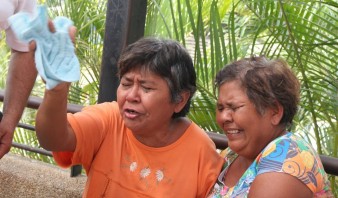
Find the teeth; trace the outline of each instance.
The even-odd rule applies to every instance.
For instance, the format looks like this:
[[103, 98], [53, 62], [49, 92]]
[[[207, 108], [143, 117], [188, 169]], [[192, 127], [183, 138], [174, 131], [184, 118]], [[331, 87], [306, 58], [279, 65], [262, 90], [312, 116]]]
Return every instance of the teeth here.
[[228, 131], [227, 132], [227, 133], [232, 134], [240, 133], [239, 132], [239, 130], [230, 130]]

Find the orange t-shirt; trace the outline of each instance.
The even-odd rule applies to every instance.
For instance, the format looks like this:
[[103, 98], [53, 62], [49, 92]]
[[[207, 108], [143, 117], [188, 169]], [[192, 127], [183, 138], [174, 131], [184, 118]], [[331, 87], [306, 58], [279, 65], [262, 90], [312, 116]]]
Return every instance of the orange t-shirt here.
[[125, 127], [124, 122], [121, 116], [116, 102], [104, 103], [84, 108], [81, 113], [67, 115], [70, 124], [75, 132], [77, 140], [77, 145], [74, 153], [58, 152], [53, 153], [55, 160], [60, 166], [67, 167], [71, 165], [82, 164], [86, 171], [88, 177], [83, 197], [158, 197], [163, 198], [182, 197], [187, 198], [206, 197], [211, 188], [215, 182], [223, 164], [223, 160], [217, 152], [214, 144], [204, 131], [192, 122], [183, 135], [175, 142], [170, 145], [159, 148], [148, 147], [137, 140], [129, 129]]

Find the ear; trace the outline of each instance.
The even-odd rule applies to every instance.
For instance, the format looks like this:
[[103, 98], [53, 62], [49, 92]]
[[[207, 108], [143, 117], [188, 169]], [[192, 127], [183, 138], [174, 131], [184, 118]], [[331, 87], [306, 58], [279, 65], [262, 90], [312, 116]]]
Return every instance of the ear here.
[[284, 109], [282, 105], [278, 102], [276, 102], [276, 106], [275, 107], [271, 109], [272, 113], [271, 120], [271, 124], [275, 125], [279, 125], [282, 118], [284, 114]]
[[181, 99], [180, 101], [176, 103], [174, 111], [176, 113], [180, 112], [184, 107], [186, 104], [190, 96], [190, 92], [186, 91], [182, 92], [181, 91], [180, 97], [181, 95]]

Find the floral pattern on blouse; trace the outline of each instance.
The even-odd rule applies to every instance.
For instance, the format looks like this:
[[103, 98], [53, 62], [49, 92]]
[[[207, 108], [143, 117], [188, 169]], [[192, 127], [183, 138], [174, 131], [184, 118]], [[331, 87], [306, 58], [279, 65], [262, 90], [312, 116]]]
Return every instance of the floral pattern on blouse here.
[[268, 172], [281, 172], [286, 173], [298, 178], [300, 180], [314, 193], [314, 197], [333, 197], [332, 192], [331, 192], [328, 179], [321, 162], [319, 156], [309, 144], [302, 139], [289, 132], [286, 134], [277, 138], [267, 145], [241, 177], [235, 186], [229, 188], [223, 184], [223, 178], [232, 162], [239, 156], [229, 148], [228, 148], [221, 153], [225, 155], [225, 163], [217, 181], [208, 198], [231, 198], [235, 197], [238, 198], [247, 197], [251, 184], [257, 175]]
[[169, 184], [173, 181], [166, 175], [165, 168], [163, 167], [154, 167], [149, 164], [140, 164], [137, 160], [130, 156], [126, 156], [123, 165], [120, 167], [124, 170], [133, 174], [135, 174], [139, 176], [141, 182], [143, 183], [145, 188], [148, 188], [151, 184], [155, 184], [157, 185], [164, 182], [168, 184]]

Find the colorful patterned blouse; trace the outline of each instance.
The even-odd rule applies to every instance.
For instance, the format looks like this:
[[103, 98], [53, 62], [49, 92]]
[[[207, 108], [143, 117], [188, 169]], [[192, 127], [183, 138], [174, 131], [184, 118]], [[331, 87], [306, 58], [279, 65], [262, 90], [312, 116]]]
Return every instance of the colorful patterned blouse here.
[[236, 185], [230, 188], [224, 185], [223, 180], [228, 168], [238, 155], [229, 148], [224, 151], [225, 161], [222, 171], [209, 197], [214, 198], [247, 197], [251, 184], [257, 175], [268, 172], [281, 172], [289, 174], [297, 178], [307, 185], [310, 190], [314, 193], [314, 197], [333, 197], [325, 171], [318, 155], [310, 145], [302, 139], [289, 132], [289, 133], [277, 138], [265, 147], [255, 160], [245, 172]]

